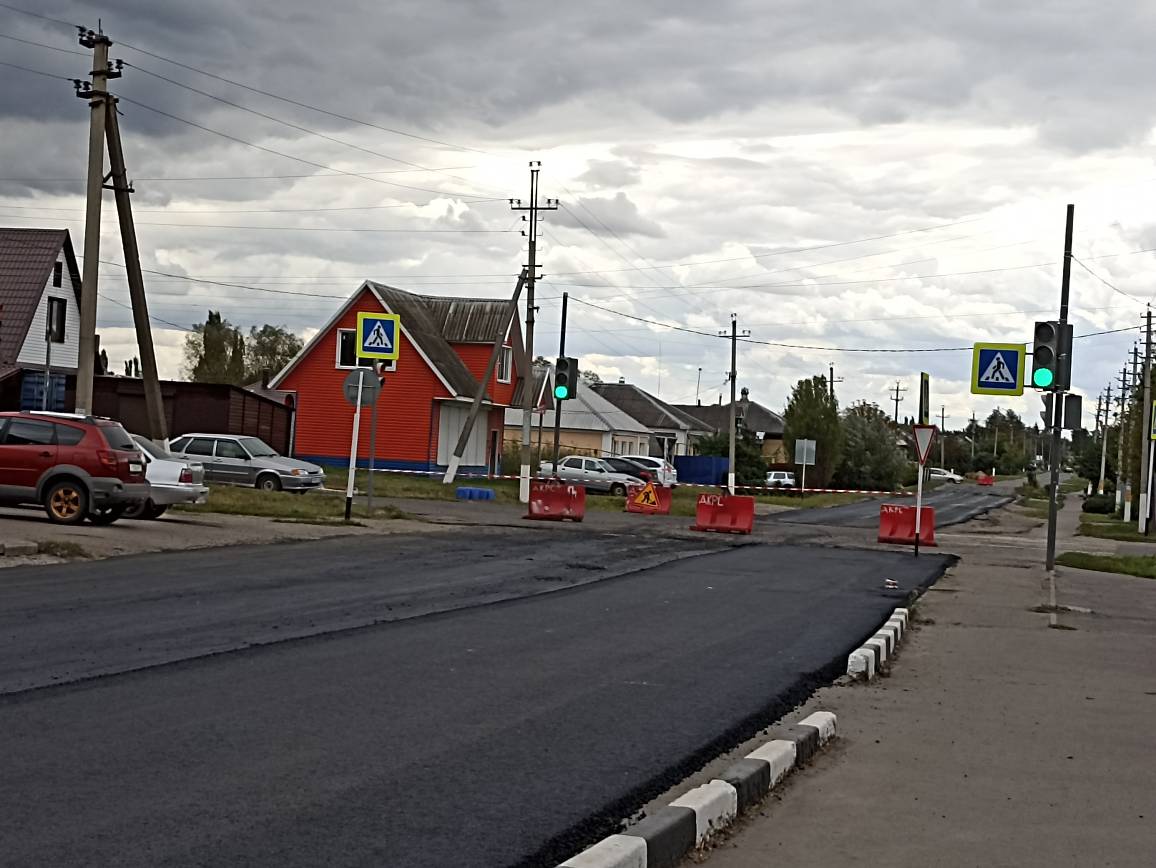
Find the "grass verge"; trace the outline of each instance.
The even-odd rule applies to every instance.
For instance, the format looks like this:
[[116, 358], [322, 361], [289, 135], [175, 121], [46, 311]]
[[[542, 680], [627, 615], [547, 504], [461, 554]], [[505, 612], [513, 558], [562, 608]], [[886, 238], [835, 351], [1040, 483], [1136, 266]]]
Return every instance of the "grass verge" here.
[[82, 546], [72, 541], [46, 541], [38, 543], [38, 553], [66, 559], [89, 559], [93, 556]]
[[1147, 536], [1140, 534], [1132, 523], [1127, 523], [1116, 519], [1112, 516], [1102, 515], [1082, 514], [1079, 535], [1097, 538], [1131, 542], [1156, 543], [1156, 536]]
[[1144, 556], [1102, 555], [1077, 552], [1064, 552], [1056, 558], [1058, 564], [1075, 568], [1131, 575], [1156, 580], [1156, 556]]
[[[314, 492], [300, 495], [283, 492], [266, 492], [255, 489], [236, 486], [212, 486], [208, 501], [204, 504], [178, 506], [173, 509], [185, 513], [211, 513], [254, 516], [313, 523], [344, 523], [345, 499]], [[372, 515], [367, 514], [365, 508], [355, 504], [352, 515], [357, 518], [398, 519], [410, 517], [397, 507], [385, 505], [375, 508]]]

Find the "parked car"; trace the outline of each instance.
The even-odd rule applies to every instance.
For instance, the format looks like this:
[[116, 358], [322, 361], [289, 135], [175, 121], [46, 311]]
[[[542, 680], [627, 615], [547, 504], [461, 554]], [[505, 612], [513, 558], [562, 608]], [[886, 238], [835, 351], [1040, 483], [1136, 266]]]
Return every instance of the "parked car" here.
[[677, 487], [678, 481], [677, 472], [671, 463], [662, 458], [636, 455], [619, 456], [624, 459], [636, 462], [651, 470], [654, 474], [654, 481], [660, 485], [672, 488]]
[[176, 457], [203, 462], [206, 481], [251, 486], [267, 491], [283, 490], [303, 493], [323, 486], [325, 478], [322, 468], [313, 464], [282, 456], [256, 437], [195, 433], [183, 435], [170, 443], [170, 450]]
[[608, 457], [603, 459], [614, 471], [627, 474], [635, 477], [645, 482], [649, 482], [653, 480], [655, 474], [653, 470], [635, 461], [620, 457]]
[[204, 468], [200, 462], [177, 457], [150, 439], [135, 434], [130, 436], [141, 450], [145, 465], [145, 474], [151, 487], [148, 500], [132, 506], [124, 513], [124, 517], [132, 519], [157, 519], [172, 505], [188, 503], [205, 503], [209, 490], [204, 483]]
[[794, 472], [785, 471], [769, 471], [766, 476], [766, 486], [778, 488], [796, 488], [796, 483]]
[[932, 467], [928, 471], [928, 480], [941, 480], [958, 484], [963, 482], [963, 476], [942, 468]]
[[603, 492], [618, 496], [626, 495], [628, 486], [641, 484], [642, 480], [638, 477], [616, 471], [602, 459], [582, 456], [570, 456], [559, 460], [557, 475], [551, 462], [543, 462], [540, 467], [540, 473], [544, 475], [555, 475], [561, 480], [584, 485], [588, 490]]
[[146, 500], [150, 494], [142, 455], [130, 436], [119, 423], [109, 419], [75, 414], [20, 412], [0, 412], [0, 502], [8, 504], [41, 504], [50, 520], [60, 524], [79, 524], [87, 518], [96, 524], [107, 525], [119, 519], [127, 509]]

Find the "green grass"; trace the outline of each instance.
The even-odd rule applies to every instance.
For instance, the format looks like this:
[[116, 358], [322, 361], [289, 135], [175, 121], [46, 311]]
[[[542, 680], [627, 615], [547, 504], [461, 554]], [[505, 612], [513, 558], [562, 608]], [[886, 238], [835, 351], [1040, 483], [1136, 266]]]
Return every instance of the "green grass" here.
[[1146, 536], [1138, 532], [1135, 525], [1118, 520], [1114, 516], [1087, 514], [1082, 514], [1079, 534], [1083, 536], [1129, 542], [1156, 543], [1156, 536]]
[[74, 542], [68, 541], [45, 541], [38, 544], [38, 550], [40, 554], [48, 555], [64, 559], [87, 559], [93, 556], [82, 546]]
[[1087, 481], [1081, 478], [1075, 478], [1064, 481], [1060, 483], [1060, 489], [1061, 493], [1075, 493], [1085, 491], [1087, 487]]
[[[244, 487], [220, 485], [212, 487], [207, 503], [173, 507], [181, 512], [244, 515], [310, 522], [326, 521], [343, 524], [345, 503], [343, 498], [316, 492], [299, 495], [282, 492], [266, 492]], [[355, 504], [352, 515], [357, 518], [373, 518], [396, 519], [409, 517], [402, 510], [389, 506], [376, 507], [371, 517], [364, 508]]]
[[1064, 552], [1057, 559], [1058, 564], [1075, 568], [1125, 574], [1152, 579], [1156, 579], [1156, 556], [1146, 556], [1102, 555], [1077, 552]]

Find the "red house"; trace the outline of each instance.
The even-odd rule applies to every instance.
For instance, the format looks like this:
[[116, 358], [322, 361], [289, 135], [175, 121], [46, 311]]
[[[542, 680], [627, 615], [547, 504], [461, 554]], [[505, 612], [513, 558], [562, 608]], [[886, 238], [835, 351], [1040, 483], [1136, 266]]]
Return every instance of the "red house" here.
[[[493, 342], [504, 331], [505, 345], [461, 464], [462, 469], [496, 472], [500, 466], [505, 410], [520, 392], [516, 361], [522, 353], [522, 335], [517, 316], [507, 329], [508, 301], [426, 296], [367, 281], [269, 385], [271, 389], [293, 393], [296, 411], [293, 451], [296, 456], [321, 463], [348, 463], [354, 411], [342, 394], [342, 385], [349, 372], [359, 365], [371, 367], [373, 362], [355, 357], [357, 312], [387, 312], [401, 316], [399, 358], [387, 364], [378, 410], [375, 466], [388, 469], [433, 471], [447, 466], [490, 356]], [[357, 463], [366, 465], [369, 455], [369, 412], [363, 412]]]

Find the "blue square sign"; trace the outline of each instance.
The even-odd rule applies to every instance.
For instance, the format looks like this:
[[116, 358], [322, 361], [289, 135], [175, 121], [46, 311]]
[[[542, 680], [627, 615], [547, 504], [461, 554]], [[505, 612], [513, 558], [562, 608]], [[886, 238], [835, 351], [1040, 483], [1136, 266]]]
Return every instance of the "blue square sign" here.
[[976, 343], [973, 349], [973, 362], [970, 393], [992, 395], [1022, 395], [1024, 388], [1024, 375], [1026, 359], [1026, 346], [1022, 344], [1008, 344]]
[[357, 316], [357, 357], [395, 361], [398, 357], [399, 345], [400, 319], [398, 315], [392, 314], [359, 312]]

